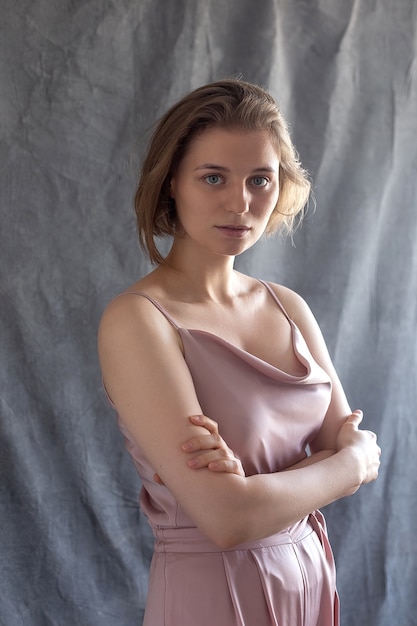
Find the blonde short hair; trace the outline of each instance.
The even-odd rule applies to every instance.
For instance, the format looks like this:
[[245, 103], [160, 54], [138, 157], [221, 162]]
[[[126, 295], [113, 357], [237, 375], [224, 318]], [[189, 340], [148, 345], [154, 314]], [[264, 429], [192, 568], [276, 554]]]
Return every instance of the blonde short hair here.
[[302, 167], [290, 137], [287, 125], [273, 97], [259, 86], [237, 79], [229, 79], [205, 85], [189, 93], [165, 113], [154, 130], [143, 165], [135, 197], [135, 208], [140, 242], [153, 263], [160, 264], [164, 260], [155, 244], [155, 237], [174, 235], [176, 222], [175, 204], [170, 195], [170, 182], [192, 138], [206, 129], [216, 127], [253, 131], [268, 131], [276, 145], [278, 157], [280, 161], [279, 180], [280, 190], [279, 199], [265, 231], [270, 234], [282, 227], [289, 233], [293, 230], [296, 216], [300, 215], [307, 202], [310, 192], [310, 184], [307, 172]]

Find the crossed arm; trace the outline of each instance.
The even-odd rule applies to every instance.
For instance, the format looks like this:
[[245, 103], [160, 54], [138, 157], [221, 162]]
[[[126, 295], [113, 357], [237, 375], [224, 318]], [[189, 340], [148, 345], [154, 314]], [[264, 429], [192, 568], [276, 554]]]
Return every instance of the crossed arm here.
[[[379, 451], [374, 434], [358, 428], [362, 416], [351, 413], [314, 318], [299, 302], [293, 303], [295, 321], [301, 329], [315, 358], [331, 377], [333, 385], [332, 400], [321, 430], [311, 447], [312, 455], [286, 472], [246, 477], [238, 461], [219, 436], [213, 423], [204, 418], [202, 422], [187, 417], [202, 414], [189, 371], [183, 359], [179, 337], [167, 320], [146, 300], [131, 295], [113, 301], [104, 314], [99, 333], [99, 353], [104, 381], [122, 420], [160, 478], [194, 522], [213, 541], [224, 548], [265, 537], [286, 528], [314, 510], [355, 492], [361, 485], [376, 478], [379, 465]], [[291, 309], [293, 295], [289, 297], [286, 306]], [[191, 448], [181, 447], [191, 441]], [[217, 468], [209, 463], [218, 462]]]
[[[181, 448], [188, 456], [186, 461], [189, 467], [193, 469], [199, 469], [206, 468], [214, 472], [219, 472], [232, 473], [245, 478], [245, 473], [241, 461], [229, 447], [220, 434], [217, 422], [204, 415], [189, 416], [190, 422], [198, 426], [202, 426], [206, 429], [207, 433], [203, 435], [197, 436], [183, 443]], [[306, 467], [335, 454], [335, 450], [322, 450], [311, 455], [284, 471]], [[154, 478], [157, 483], [164, 484], [159, 475], [155, 473]], [[359, 419], [361, 412], [355, 412]]]

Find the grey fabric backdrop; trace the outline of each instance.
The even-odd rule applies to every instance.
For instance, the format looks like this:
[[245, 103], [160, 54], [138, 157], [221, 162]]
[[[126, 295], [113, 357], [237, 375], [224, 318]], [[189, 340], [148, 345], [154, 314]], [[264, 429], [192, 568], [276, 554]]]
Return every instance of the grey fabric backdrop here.
[[328, 507], [326, 513], [337, 564], [344, 626], [417, 625], [416, 527], [417, 513], [416, 421], [417, 119], [417, 9], [415, 0], [55, 0], [0, 0], [1, 158], [0, 451], [0, 623], [4, 626], [128, 626], [141, 625], [151, 545], [150, 532], [137, 507], [139, 484], [102, 391], [96, 353], [96, 331], [101, 313], [108, 300], [150, 268], [137, 244], [132, 204], [137, 166], [149, 126], [163, 110], [185, 92], [205, 82], [237, 74], [271, 88], [290, 122], [295, 142], [314, 180], [318, 211], [310, 213], [293, 241], [268, 240], [238, 260], [238, 267], [257, 276], [287, 284], [307, 298], [320, 323], [352, 404], [365, 410], [367, 426], [377, 431], [384, 451], [380, 480], [348, 499]]

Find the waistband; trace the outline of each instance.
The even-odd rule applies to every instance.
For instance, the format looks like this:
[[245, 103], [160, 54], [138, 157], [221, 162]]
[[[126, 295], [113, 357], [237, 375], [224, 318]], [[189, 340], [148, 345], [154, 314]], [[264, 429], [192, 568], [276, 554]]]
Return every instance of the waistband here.
[[155, 552], [170, 552], [174, 553], [203, 552], [225, 552], [243, 550], [261, 549], [279, 545], [293, 544], [303, 540], [313, 532], [319, 529], [316, 527], [317, 521], [312, 514], [287, 529], [265, 538], [256, 541], [243, 543], [230, 548], [221, 548], [205, 537], [197, 527], [170, 527], [152, 526], [156, 541], [154, 547]]

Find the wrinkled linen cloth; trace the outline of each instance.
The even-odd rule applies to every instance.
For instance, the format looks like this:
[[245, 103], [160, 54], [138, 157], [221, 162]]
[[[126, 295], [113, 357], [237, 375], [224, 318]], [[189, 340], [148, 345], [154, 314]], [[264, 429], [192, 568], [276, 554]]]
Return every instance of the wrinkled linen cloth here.
[[[119, 418], [119, 425], [142, 482], [140, 504], [152, 527], [155, 537], [154, 553], [151, 566], [144, 626], [303, 626], [339, 626], [339, 610], [335, 579], [335, 565], [322, 513], [316, 511], [289, 528], [267, 538], [228, 549], [221, 549], [205, 537], [181, 508], [168, 489], [153, 481], [154, 471]], [[306, 369], [303, 376], [294, 376], [284, 372], [209, 332], [181, 328], [160, 305], [143, 292], [132, 292], [151, 301], [177, 330], [183, 342], [185, 360], [191, 373], [199, 401], [204, 413], [218, 422], [220, 433], [242, 462], [246, 475], [283, 471], [306, 457], [306, 448], [319, 431], [330, 401], [331, 383], [328, 376], [313, 359], [301, 334], [268, 284], [261, 281], [286, 316], [291, 326], [295, 354]]]

